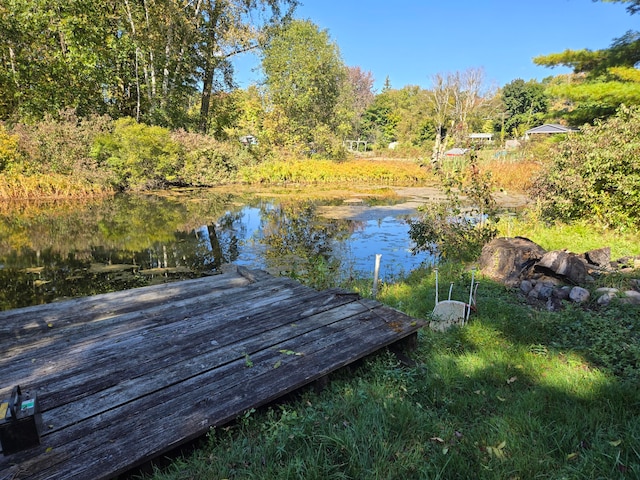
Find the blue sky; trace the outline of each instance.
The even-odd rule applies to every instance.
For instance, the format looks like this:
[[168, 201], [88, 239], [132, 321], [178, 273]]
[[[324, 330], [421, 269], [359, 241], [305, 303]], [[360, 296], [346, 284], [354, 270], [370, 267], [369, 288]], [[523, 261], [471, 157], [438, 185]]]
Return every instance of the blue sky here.
[[[345, 63], [371, 72], [375, 79], [375, 89], [379, 91], [388, 75], [393, 89], [413, 84], [429, 89], [433, 75], [466, 70], [470, 68], [484, 68], [486, 84], [501, 87], [517, 78], [541, 80], [547, 76], [565, 73], [567, 69], [538, 67], [531, 62], [534, 56], [560, 52], [566, 49], [600, 49], [609, 47], [613, 41], [629, 30], [640, 30], [640, 15], [632, 16], [627, 13], [623, 4], [586, 0], [372, 0], [301, 0], [303, 4], [297, 9], [296, 18], [311, 20], [322, 29], [326, 29], [339, 48]], [[259, 80], [260, 74], [255, 70], [258, 61], [246, 55], [235, 64], [240, 86], [244, 87]]]

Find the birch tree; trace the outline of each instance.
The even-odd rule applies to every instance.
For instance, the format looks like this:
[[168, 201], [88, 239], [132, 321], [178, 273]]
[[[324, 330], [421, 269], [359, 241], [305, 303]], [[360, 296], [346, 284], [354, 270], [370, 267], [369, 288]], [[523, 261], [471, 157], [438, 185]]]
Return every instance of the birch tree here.
[[65, 108], [74, 108], [82, 115], [93, 113], [108, 113], [114, 117], [131, 116], [141, 121], [173, 127], [188, 127], [191, 120], [187, 115], [196, 95], [200, 94], [199, 127], [206, 131], [213, 91], [234, 85], [230, 59], [236, 54], [259, 47], [269, 27], [287, 21], [297, 4], [296, 0], [3, 0], [0, 4], [0, 101], [0, 114], [3, 119], [14, 115], [38, 118]]
[[438, 163], [448, 143], [449, 138], [453, 137], [457, 143], [464, 144], [470, 131], [470, 122], [473, 116], [478, 112], [495, 96], [495, 92], [485, 86], [484, 71], [478, 68], [470, 68], [465, 71], [446, 74], [436, 74], [433, 78], [429, 97], [436, 133], [431, 162]]

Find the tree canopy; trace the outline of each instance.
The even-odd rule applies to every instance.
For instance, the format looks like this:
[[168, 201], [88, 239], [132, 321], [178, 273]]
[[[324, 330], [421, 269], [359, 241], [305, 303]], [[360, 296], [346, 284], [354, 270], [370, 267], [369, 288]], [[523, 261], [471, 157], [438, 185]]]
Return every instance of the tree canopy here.
[[[174, 127], [183, 127], [196, 118], [201, 129], [206, 130], [212, 92], [233, 84], [232, 69], [229, 60], [234, 54], [258, 47], [266, 28], [286, 21], [297, 4], [297, 0], [102, 0], [4, 0], [0, 6], [0, 37], [4, 39], [0, 49], [0, 119], [19, 118], [41, 119], [47, 113], [55, 114], [62, 109], [73, 108], [81, 115], [106, 112], [115, 118], [125, 116]], [[199, 92], [200, 97], [198, 113], [189, 118], [190, 108]]]
[[295, 20], [285, 27], [267, 43], [263, 50], [262, 65], [264, 71], [269, 112], [274, 116], [283, 116], [287, 122], [279, 122], [280, 133], [278, 142], [282, 144], [290, 142], [307, 144], [318, 140], [325, 132], [335, 133], [343, 119], [338, 108], [340, 97], [346, 82], [347, 70], [342, 60], [337, 46], [331, 39], [326, 30], [321, 30], [309, 20]]
[[517, 79], [504, 86], [501, 92], [502, 101], [505, 108], [505, 128], [507, 132], [518, 132], [521, 126], [528, 128], [540, 124], [548, 110], [548, 100], [544, 85], [534, 80], [526, 81], [521, 79]]
[[[562, 115], [574, 124], [591, 123], [596, 119], [607, 118], [615, 113], [620, 104], [636, 104], [640, 96], [640, 83], [636, 74], [634, 76], [635, 67], [640, 61], [640, 32], [629, 31], [614, 40], [609, 48], [594, 51], [589, 49], [575, 50], [566, 50], [560, 53], [539, 56], [533, 59], [537, 65], [550, 67], [563, 66], [573, 69], [573, 75], [558, 78], [551, 82], [548, 93], [558, 99], [556, 113]], [[629, 4], [627, 10], [631, 15], [640, 11], [640, 2], [636, 0], [600, 0], [606, 2]]]

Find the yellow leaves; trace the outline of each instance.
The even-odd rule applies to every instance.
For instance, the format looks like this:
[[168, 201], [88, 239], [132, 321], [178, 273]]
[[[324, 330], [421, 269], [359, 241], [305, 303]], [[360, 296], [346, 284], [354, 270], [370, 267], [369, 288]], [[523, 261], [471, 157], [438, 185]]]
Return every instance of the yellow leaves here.
[[492, 457], [494, 457], [500, 460], [504, 460], [506, 457], [505, 453], [506, 441], [504, 441], [499, 444], [495, 446], [488, 446], [485, 448], [487, 452]]
[[609, 442], [610, 445], [614, 447], [617, 447], [621, 445], [623, 440], [619, 439], [618, 440], [612, 441]]
[[297, 352], [290, 350], [282, 349], [284, 350], [279, 350], [279, 353], [286, 355], [293, 356], [302, 356], [305, 354], [301, 352]]
[[624, 81], [629, 81], [633, 82], [640, 83], [640, 72], [636, 68], [628, 67], [613, 67], [608, 69], [608, 72], [613, 75]]

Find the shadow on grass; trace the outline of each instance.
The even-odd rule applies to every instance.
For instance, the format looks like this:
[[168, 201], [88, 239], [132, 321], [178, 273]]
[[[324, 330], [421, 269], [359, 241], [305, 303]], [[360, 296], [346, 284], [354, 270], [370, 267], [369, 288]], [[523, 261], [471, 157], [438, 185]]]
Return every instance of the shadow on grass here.
[[[208, 446], [153, 477], [157, 480], [185, 478], [354, 479], [366, 478], [387, 479], [640, 479], [640, 393], [632, 376], [618, 375], [596, 366], [595, 349], [581, 348], [600, 335], [591, 315], [576, 310], [559, 314], [534, 311], [502, 287], [482, 281], [478, 294], [478, 313], [466, 326], [443, 333], [421, 330], [417, 350], [410, 353], [417, 366], [403, 367], [388, 350], [367, 359], [361, 366], [334, 373], [326, 390], [318, 394], [309, 388], [294, 399], [246, 415], [233, 426], [211, 433]], [[410, 285], [385, 286], [378, 299], [422, 319], [433, 309], [434, 281], [429, 275], [415, 276]], [[465, 274], [454, 272], [455, 284], [468, 285]]]

